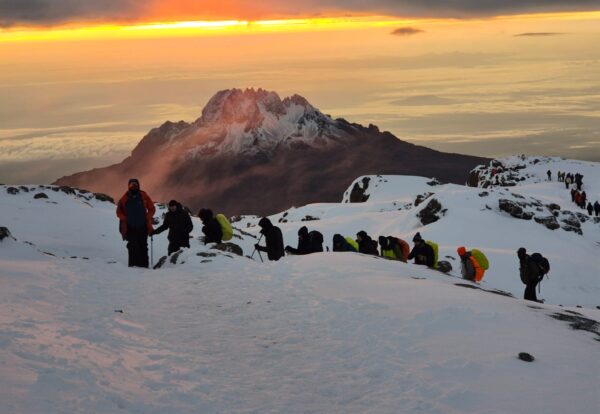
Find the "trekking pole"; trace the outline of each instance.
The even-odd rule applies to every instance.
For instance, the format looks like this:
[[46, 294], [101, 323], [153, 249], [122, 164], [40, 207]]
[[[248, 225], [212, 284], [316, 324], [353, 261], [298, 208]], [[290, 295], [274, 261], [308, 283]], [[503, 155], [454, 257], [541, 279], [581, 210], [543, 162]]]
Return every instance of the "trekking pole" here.
[[[257, 251], [256, 246], [250, 258], [253, 259], [254, 255]], [[262, 233], [257, 243], [258, 245], [262, 239], [263, 235]], [[263, 261], [262, 257], [259, 250], [258, 252], [259, 256], [261, 260], [262, 263]]]
[[153, 261], [153, 235], [151, 235], [151, 270], [154, 266]]

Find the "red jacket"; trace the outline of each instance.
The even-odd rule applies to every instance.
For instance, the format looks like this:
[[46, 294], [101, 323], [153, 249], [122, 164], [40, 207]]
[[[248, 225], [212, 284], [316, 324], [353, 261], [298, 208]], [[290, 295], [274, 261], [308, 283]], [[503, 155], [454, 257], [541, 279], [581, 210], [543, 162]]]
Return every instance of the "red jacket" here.
[[[116, 213], [120, 221], [120, 231], [123, 237], [126, 237], [127, 233], [127, 214], [126, 207], [128, 199], [128, 190], [121, 198], [118, 203]], [[145, 192], [140, 190], [140, 192], [146, 211], [146, 218], [148, 234], [152, 234], [153, 230], [153, 217], [156, 210], [153, 202], [150, 198]]]

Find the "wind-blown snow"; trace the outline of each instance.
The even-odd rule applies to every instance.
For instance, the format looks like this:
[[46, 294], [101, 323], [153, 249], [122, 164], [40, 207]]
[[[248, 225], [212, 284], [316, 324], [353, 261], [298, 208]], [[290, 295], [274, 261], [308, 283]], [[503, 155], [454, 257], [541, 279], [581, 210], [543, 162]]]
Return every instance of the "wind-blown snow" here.
[[[372, 177], [369, 202], [312, 205], [278, 214], [287, 244], [295, 244], [295, 232], [302, 224], [324, 232], [328, 246], [334, 232], [352, 235], [363, 228], [375, 236], [388, 233], [409, 238], [416, 230], [440, 243], [442, 256], [453, 254], [458, 243], [484, 250], [493, 264], [480, 289], [468, 282], [421, 267], [352, 253], [325, 253], [301, 257], [287, 257], [276, 263], [265, 263], [224, 253], [199, 244], [200, 222], [195, 218], [192, 247], [158, 270], [128, 269], [124, 243], [118, 234], [114, 205], [78, 192], [72, 194], [31, 186], [12, 196], [0, 185], [0, 226], [7, 226], [15, 239], [0, 240], [0, 400], [3, 413], [259, 413], [270, 412], [301, 413], [598, 413], [598, 381], [600, 370], [600, 334], [571, 329], [567, 323], [550, 317], [557, 314], [600, 320], [597, 274], [598, 224], [582, 223], [583, 235], [513, 218], [497, 209], [497, 199], [535, 187], [528, 195], [568, 203], [555, 188], [559, 183], [529, 183], [520, 188], [486, 190], [490, 195], [479, 198], [480, 189], [448, 185], [429, 187], [427, 180], [411, 177]], [[541, 296], [551, 303], [537, 304], [501, 295], [493, 288], [504, 288], [520, 298], [523, 289], [518, 276], [515, 252], [520, 245], [544, 252], [553, 264], [550, 279], [543, 282]], [[256, 239], [241, 230], [256, 234], [256, 218], [246, 217], [234, 224], [238, 229], [234, 241], [249, 255]], [[448, 210], [437, 222], [423, 227], [415, 215], [434, 197]], [[167, 251], [165, 234], [154, 239], [154, 262]], [[516, 359], [519, 352], [529, 352], [537, 359], [531, 364]], [[415, 208], [414, 197], [427, 192], [435, 193]], [[49, 199], [32, 197], [42, 190]], [[308, 214], [321, 219], [301, 222]], [[586, 305], [580, 309], [565, 305]]]

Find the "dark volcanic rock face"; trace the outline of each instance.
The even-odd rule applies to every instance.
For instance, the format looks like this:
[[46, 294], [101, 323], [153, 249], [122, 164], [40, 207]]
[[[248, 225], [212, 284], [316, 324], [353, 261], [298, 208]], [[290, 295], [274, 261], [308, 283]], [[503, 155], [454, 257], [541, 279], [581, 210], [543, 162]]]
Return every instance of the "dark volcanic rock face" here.
[[341, 195], [357, 176], [381, 174], [412, 175], [435, 177], [444, 182], [464, 183], [471, 169], [487, 160], [476, 157], [443, 153], [401, 141], [391, 134], [372, 126], [368, 128], [339, 119], [335, 120], [323, 114], [301, 97], [295, 96], [281, 100], [275, 93], [262, 90], [233, 90], [217, 92], [204, 109], [202, 117], [190, 124], [168, 122], [146, 135], [128, 158], [119, 164], [76, 174], [58, 179], [57, 184], [87, 189], [119, 198], [126, 189], [128, 178], [140, 178], [142, 188], [156, 201], [175, 199], [191, 207], [194, 212], [204, 206], [226, 214], [268, 214], [313, 202], [338, 202]]

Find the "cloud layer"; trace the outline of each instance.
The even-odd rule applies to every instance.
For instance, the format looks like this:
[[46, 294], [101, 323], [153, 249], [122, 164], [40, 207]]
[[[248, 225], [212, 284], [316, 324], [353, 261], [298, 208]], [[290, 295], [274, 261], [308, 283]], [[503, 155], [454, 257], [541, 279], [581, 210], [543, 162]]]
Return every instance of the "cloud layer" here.
[[23, 25], [48, 25], [71, 21], [92, 20], [130, 20], [187, 18], [192, 19], [224, 19], [229, 18], [254, 19], [293, 16], [312, 16], [329, 13], [362, 13], [407, 16], [451, 17], [464, 18], [491, 15], [536, 12], [595, 10], [600, 9], [600, 5], [598, 0], [454, 0], [372, 0], [367, 2], [363, 0], [306, 0], [302, 2], [290, 2], [286, 0], [263, 0], [259, 1], [237, 0], [101, 0], [0, 0], [0, 26]]

